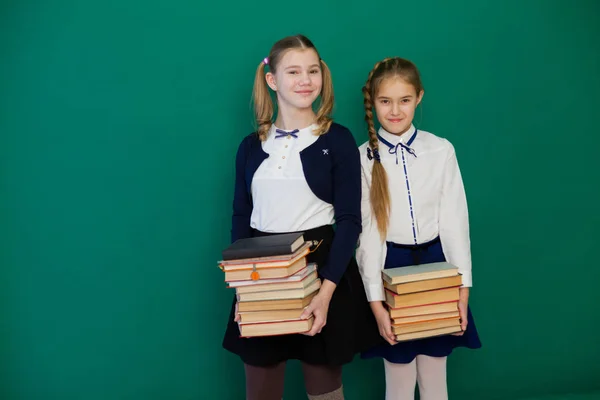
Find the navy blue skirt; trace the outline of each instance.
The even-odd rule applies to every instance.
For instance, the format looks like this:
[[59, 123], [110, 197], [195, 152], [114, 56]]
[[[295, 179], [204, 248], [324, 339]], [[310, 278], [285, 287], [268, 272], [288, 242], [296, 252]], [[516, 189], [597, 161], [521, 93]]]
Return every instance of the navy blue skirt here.
[[[462, 336], [447, 335], [408, 341], [399, 342], [392, 346], [388, 343], [376, 346], [361, 354], [362, 359], [379, 357], [393, 363], [409, 363], [418, 355], [424, 355], [436, 357], [446, 357], [457, 347], [464, 347], [472, 349], [480, 348], [481, 344], [470, 308], [468, 306], [468, 327]], [[391, 268], [446, 261], [439, 238], [421, 245], [399, 245], [389, 242], [387, 244], [387, 254], [384, 268]]]
[[[326, 324], [321, 333], [311, 337], [300, 334], [246, 338], [240, 337], [238, 324], [234, 322], [235, 294], [232, 294], [232, 302], [223, 343], [225, 349], [237, 355], [247, 364], [255, 366], [271, 366], [294, 358], [309, 364], [338, 366], [351, 362], [356, 355], [383, 342], [378, 330], [377, 324], [369, 305], [356, 261], [352, 256], [342, 278], [336, 288], [330, 302]], [[333, 227], [329, 225], [304, 231], [304, 239], [309, 240], [323, 240], [316, 250], [307, 256], [307, 261], [316, 263], [318, 267], [325, 264], [335, 235]], [[268, 233], [254, 231], [254, 236], [271, 235]]]

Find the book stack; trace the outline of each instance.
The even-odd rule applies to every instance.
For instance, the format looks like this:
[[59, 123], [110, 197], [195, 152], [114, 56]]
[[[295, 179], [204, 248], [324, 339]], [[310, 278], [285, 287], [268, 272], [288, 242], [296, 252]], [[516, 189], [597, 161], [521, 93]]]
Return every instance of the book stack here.
[[461, 331], [458, 307], [459, 293], [459, 288], [462, 284], [462, 277], [456, 267], [446, 262], [434, 263], [386, 269], [382, 271], [387, 306], [392, 320], [392, 331], [398, 341], [404, 341], [444, 335]]
[[306, 262], [312, 242], [305, 241], [301, 233], [292, 233], [240, 239], [223, 251], [223, 259], [218, 263], [225, 275], [225, 281], [229, 288], [235, 289], [238, 307], [240, 335], [244, 337], [271, 336], [306, 332], [311, 329], [313, 321], [312, 315], [307, 319], [300, 319], [301, 314], [320, 288], [321, 282], [317, 274], [316, 264]]

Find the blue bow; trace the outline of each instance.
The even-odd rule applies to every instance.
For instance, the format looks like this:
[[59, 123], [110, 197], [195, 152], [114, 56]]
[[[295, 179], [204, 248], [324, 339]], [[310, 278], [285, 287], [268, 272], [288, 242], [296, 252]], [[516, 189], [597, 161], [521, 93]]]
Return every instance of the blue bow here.
[[283, 131], [285, 130], [276, 129], [277, 137], [276, 135], [275, 139], [289, 136], [293, 136], [293, 137], [297, 138], [299, 137], [295, 134], [300, 131], [297, 129], [294, 130], [289, 132]]
[[378, 149], [371, 150], [371, 148], [369, 147], [367, 147], [367, 156], [369, 160], [372, 160], [374, 157], [377, 162], [381, 162], [381, 161]]
[[417, 134], [417, 129], [408, 141], [406, 145], [400, 142], [395, 146], [383, 138], [378, 134], [378, 139], [389, 148], [389, 154], [396, 154], [396, 164], [398, 164], [398, 148], [401, 147], [407, 151], [407, 152], [415, 157], [418, 157], [413, 149], [409, 147], [415, 139]]

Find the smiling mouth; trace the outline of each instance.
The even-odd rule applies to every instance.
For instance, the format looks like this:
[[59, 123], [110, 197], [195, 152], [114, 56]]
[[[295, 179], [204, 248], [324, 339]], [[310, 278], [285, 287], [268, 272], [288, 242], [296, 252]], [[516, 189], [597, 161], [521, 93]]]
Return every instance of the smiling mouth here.
[[393, 123], [397, 123], [402, 121], [402, 119], [389, 119], [387, 120]]

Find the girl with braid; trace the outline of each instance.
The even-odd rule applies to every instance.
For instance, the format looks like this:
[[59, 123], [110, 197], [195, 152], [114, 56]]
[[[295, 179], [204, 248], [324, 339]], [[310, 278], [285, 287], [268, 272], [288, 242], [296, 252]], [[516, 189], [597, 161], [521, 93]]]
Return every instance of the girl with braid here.
[[[330, 116], [334, 99], [330, 71], [309, 39], [301, 35], [283, 38], [274, 44], [268, 56], [258, 64], [254, 84], [254, 104], [258, 130], [242, 139], [237, 152], [231, 240], [282, 233], [303, 232], [305, 240], [321, 242], [307, 257], [307, 261], [316, 263], [318, 275], [322, 282], [320, 290], [303, 312], [302, 319], [314, 315], [313, 329], [302, 334], [246, 338], [240, 337], [236, 302], [234, 297], [223, 343], [224, 348], [240, 357], [245, 367], [247, 400], [279, 400], [283, 397], [286, 360], [301, 360], [306, 390], [310, 400], [343, 400], [342, 366], [350, 362], [355, 355], [382, 341], [368, 303], [356, 261], [353, 256], [361, 229], [361, 186], [360, 157], [354, 137], [347, 128], [334, 122]], [[271, 93], [277, 99], [277, 114], [275, 119]]]
[[[401, 58], [387, 58], [377, 63], [370, 73], [363, 89], [365, 115], [370, 139], [359, 148], [362, 168], [362, 230], [356, 255], [370, 306], [377, 321], [380, 334], [387, 342], [362, 353], [363, 358], [384, 358], [387, 400], [413, 400], [417, 381], [421, 400], [442, 400], [448, 398], [446, 380], [446, 358], [456, 347], [477, 348], [482, 346], [468, 305], [469, 289], [472, 285], [470, 243], [467, 201], [454, 147], [448, 140], [415, 128], [413, 121], [415, 110], [423, 98], [424, 91], [418, 70], [412, 62]], [[392, 332], [389, 312], [384, 307], [385, 297], [381, 274], [382, 269], [439, 262], [446, 261], [458, 267], [463, 282], [458, 305], [462, 331], [456, 334], [398, 342]], [[374, 126], [373, 107], [380, 127], [377, 131]]]

